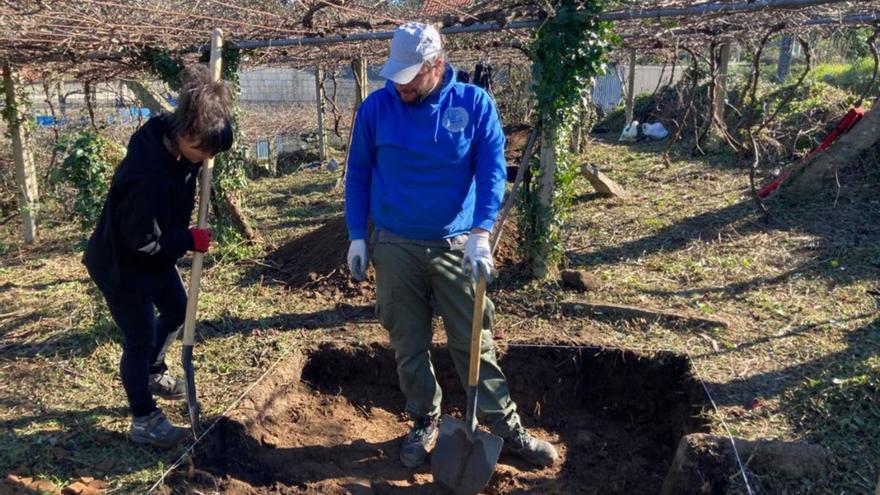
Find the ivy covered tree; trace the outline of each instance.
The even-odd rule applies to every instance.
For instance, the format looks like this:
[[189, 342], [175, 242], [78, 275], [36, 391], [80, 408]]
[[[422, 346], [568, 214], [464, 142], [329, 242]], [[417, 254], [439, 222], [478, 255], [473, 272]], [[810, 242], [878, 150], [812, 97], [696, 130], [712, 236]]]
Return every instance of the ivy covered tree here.
[[542, 137], [540, 160], [534, 160], [530, 164], [532, 175], [538, 179], [524, 186], [521, 193], [519, 228], [522, 241], [521, 248], [534, 276], [542, 278], [551, 273], [559, 263], [562, 253], [560, 231], [573, 197], [573, 181], [577, 173], [576, 155], [571, 148], [572, 133], [580, 120], [590, 115], [587, 110], [594, 78], [605, 71], [610, 50], [617, 37], [612, 32], [611, 23], [598, 20], [598, 16], [606, 7], [606, 0], [562, 0], [555, 8], [555, 15], [535, 31], [529, 51], [532, 64], [533, 91], [537, 104], [535, 125], [541, 127]]

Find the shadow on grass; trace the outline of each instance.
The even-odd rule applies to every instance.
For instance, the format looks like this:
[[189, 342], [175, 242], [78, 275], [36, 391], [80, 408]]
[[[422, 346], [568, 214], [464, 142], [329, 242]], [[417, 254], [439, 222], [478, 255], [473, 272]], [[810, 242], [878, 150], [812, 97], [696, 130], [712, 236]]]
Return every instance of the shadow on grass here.
[[[830, 448], [838, 457], [838, 463], [833, 472], [836, 482], [851, 487], [854, 493], [866, 493], [873, 490], [880, 463], [880, 400], [880, 319], [875, 312], [866, 324], [847, 333], [843, 338], [846, 347], [840, 351], [822, 354], [819, 358], [775, 371], [762, 372], [743, 379], [709, 384], [719, 405], [747, 407], [754, 398], [779, 400], [779, 411], [803, 435], [803, 439]], [[761, 415], [762, 411], [758, 409], [744, 414]]]
[[[121, 333], [111, 321], [103, 321], [95, 326], [82, 328], [62, 328], [53, 330], [47, 335], [30, 340], [24, 337], [32, 337], [32, 335], [18, 336], [26, 340], [18, 342], [13, 341], [0, 346], [0, 352], [4, 359], [32, 358], [49, 355], [64, 359], [84, 357], [91, 355], [95, 349], [108, 342], [114, 342], [121, 343]], [[22, 324], [32, 321], [39, 317], [39, 312], [24, 317]], [[33, 333], [38, 336], [43, 329], [37, 328]]]
[[354, 305], [346, 303], [338, 303], [332, 308], [304, 313], [294, 313], [280, 314], [264, 318], [254, 319], [238, 319], [206, 320], [200, 322], [199, 335], [204, 338], [209, 338], [237, 333], [248, 333], [257, 330], [265, 330], [272, 329], [278, 331], [310, 330], [331, 329], [341, 327], [348, 323], [371, 322], [376, 321], [374, 304]]
[[[749, 166], [742, 163], [728, 147], [715, 151], [705, 150], [706, 154], [695, 153], [693, 149], [693, 141], [692, 136], [683, 136], [683, 140], [670, 150], [670, 161], [701, 161], [710, 167], [729, 170], [747, 170]], [[604, 144], [626, 149], [628, 152], [659, 155], [665, 152], [668, 144], [666, 139], [658, 141], [647, 139], [634, 142], [619, 142], [620, 133], [608, 132], [607, 133], [590, 134], [591, 139]]]
[[[30, 477], [35, 479], [70, 480], [85, 476], [103, 479], [118, 477], [172, 462], [180, 455], [182, 449], [164, 451], [130, 442], [124, 434], [104, 428], [100, 424], [105, 417], [128, 417], [128, 409], [124, 407], [100, 407], [81, 411], [59, 410], [46, 410], [37, 414], [20, 416], [14, 419], [0, 422], [0, 474], [14, 473], [22, 477]], [[37, 493], [16, 484], [14, 493]], [[0, 493], [5, 488], [0, 482]]]
[[776, 201], [771, 206], [771, 217], [769, 225], [760, 220], [751, 201], [745, 201], [726, 207], [686, 218], [657, 232], [638, 239], [589, 251], [567, 251], [566, 256], [570, 265], [591, 267], [622, 262], [647, 256], [686, 249], [692, 242], [719, 238], [722, 234], [742, 236], [755, 233], [785, 232], [797, 236], [807, 235], [817, 237], [817, 241], [799, 248], [808, 260], [782, 274], [771, 278], [758, 277], [747, 281], [709, 288], [649, 291], [657, 295], [690, 295], [711, 292], [726, 292], [737, 294], [758, 286], [784, 282], [797, 275], [825, 279], [832, 283], [846, 283], [858, 280], [873, 280], [880, 277], [880, 250], [875, 249], [880, 242], [880, 208], [866, 208], [866, 198], [852, 198], [841, 202], [835, 208], [833, 199], [824, 196], [801, 203]]

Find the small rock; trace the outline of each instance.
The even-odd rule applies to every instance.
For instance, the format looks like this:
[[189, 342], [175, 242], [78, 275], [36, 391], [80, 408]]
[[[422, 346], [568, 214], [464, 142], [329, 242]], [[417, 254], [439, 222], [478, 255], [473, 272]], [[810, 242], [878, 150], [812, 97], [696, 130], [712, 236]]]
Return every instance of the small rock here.
[[756, 410], [761, 409], [763, 405], [763, 401], [760, 397], [756, 397], [752, 399], [751, 400], [748, 405], [748, 409], [752, 410]]
[[62, 495], [97, 495], [101, 492], [97, 489], [93, 488], [86, 484], [80, 481], [76, 481], [68, 486], [61, 491]]
[[276, 436], [267, 433], [263, 435], [261, 441], [263, 445], [271, 448], [275, 448], [279, 444], [279, 440]]
[[48, 480], [38, 480], [30, 483], [28, 487], [29, 489], [41, 494], [45, 492], [53, 494], [58, 493], [58, 491], [54, 484]]
[[595, 291], [601, 287], [601, 283], [598, 277], [584, 270], [565, 270], [561, 272], [562, 285], [565, 287], [584, 292]]

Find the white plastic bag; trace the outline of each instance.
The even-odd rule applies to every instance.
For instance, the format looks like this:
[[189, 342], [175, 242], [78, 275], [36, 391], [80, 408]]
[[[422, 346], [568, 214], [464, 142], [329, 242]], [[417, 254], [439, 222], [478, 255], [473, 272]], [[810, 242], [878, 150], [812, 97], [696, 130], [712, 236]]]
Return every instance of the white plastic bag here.
[[639, 124], [638, 120], [634, 120], [624, 128], [619, 138], [619, 141], [624, 142], [629, 142], [634, 141], [638, 138]]
[[664, 127], [662, 123], [657, 122], [655, 123], [646, 123], [642, 124], [642, 134], [652, 139], [659, 140], [666, 138], [669, 134], [668, 130]]

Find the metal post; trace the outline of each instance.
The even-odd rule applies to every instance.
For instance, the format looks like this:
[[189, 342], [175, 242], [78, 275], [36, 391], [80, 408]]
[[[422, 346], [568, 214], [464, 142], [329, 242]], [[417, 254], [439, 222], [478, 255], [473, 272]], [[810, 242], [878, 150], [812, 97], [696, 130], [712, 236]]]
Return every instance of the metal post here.
[[15, 79], [12, 69], [8, 64], [4, 64], [3, 72], [7, 110], [11, 110], [8, 114], [9, 120], [8, 124], [13, 146], [13, 156], [16, 169], [16, 180], [19, 192], [19, 200], [18, 204], [21, 216], [23, 240], [27, 244], [33, 244], [37, 236], [36, 222], [38, 203], [38, 196], [37, 181], [33, 154], [26, 126], [22, 125], [29, 117], [20, 113], [19, 106], [20, 102], [16, 93]]

